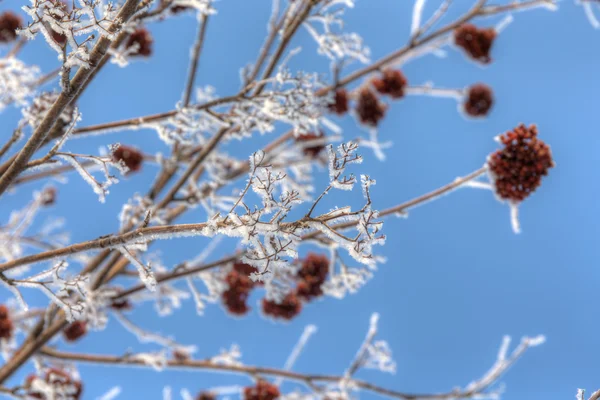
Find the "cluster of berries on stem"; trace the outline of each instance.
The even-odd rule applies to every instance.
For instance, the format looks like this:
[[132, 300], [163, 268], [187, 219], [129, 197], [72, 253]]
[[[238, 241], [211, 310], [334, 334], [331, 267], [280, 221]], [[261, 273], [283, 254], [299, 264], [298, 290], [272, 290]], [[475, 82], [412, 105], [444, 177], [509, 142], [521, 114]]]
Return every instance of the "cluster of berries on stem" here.
[[538, 131], [535, 125], [526, 126], [522, 124], [512, 130], [500, 136], [499, 141], [505, 146], [489, 156], [487, 162], [488, 169], [493, 182], [497, 196], [502, 199], [517, 203], [525, 199], [537, 189], [541, 184], [542, 177], [547, 175], [549, 170], [554, 164], [550, 148], [547, 144], [537, 137]]
[[278, 387], [264, 380], [258, 380], [255, 386], [246, 387], [244, 388], [243, 397], [244, 400], [274, 400], [280, 397], [280, 392]]

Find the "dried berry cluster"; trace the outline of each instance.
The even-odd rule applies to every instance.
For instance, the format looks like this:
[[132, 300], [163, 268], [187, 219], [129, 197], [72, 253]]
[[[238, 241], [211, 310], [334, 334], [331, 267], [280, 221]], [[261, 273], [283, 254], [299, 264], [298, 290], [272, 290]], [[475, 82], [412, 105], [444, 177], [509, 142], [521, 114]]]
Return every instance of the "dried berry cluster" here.
[[250, 275], [255, 272], [258, 272], [256, 268], [244, 263], [236, 262], [225, 278], [228, 287], [229, 288], [222, 293], [222, 299], [223, 303], [229, 312], [235, 315], [245, 315], [250, 309], [247, 304], [247, 300], [252, 289], [259, 283], [251, 280]]
[[129, 168], [128, 173], [140, 171], [144, 158], [142, 153], [134, 147], [119, 145], [119, 147], [112, 152], [113, 160], [123, 162], [123, 164]]
[[384, 118], [387, 106], [379, 100], [378, 96], [369, 88], [363, 88], [359, 93], [355, 110], [357, 115], [362, 123], [369, 126], [375, 127], [379, 124], [380, 120]]
[[348, 112], [349, 108], [349, 95], [346, 89], [340, 88], [335, 91], [333, 101], [334, 102], [328, 105], [329, 111], [337, 114], [342, 115]]
[[[62, 370], [54, 368], [49, 368], [46, 373], [43, 380], [54, 388], [58, 398], [66, 400], [80, 400], [83, 389], [83, 386], [81, 382], [73, 379], [69, 374]], [[38, 399], [51, 400], [43, 393], [32, 391], [31, 386], [34, 380], [38, 378], [36, 375], [29, 375], [25, 381], [24, 388], [28, 390], [27, 396]]]
[[244, 388], [244, 400], [274, 400], [280, 397], [280, 392], [278, 387], [266, 381], [262, 380], [258, 380], [255, 386], [248, 387]]
[[325, 135], [321, 132], [318, 133], [309, 132], [303, 133], [295, 137], [295, 141], [302, 146], [302, 150], [305, 155], [314, 158], [318, 156], [325, 148], [324, 136]]
[[490, 52], [495, 38], [497, 34], [493, 28], [479, 28], [472, 24], [466, 23], [457, 28], [454, 33], [454, 43], [458, 46], [464, 49], [467, 54], [473, 59], [485, 64], [491, 62]]
[[14, 328], [13, 323], [10, 317], [8, 308], [4, 305], [0, 305], [0, 339], [10, 339], [12, 336]]
[[66, 327], [63, 331], [63, 335], [65, 339], [70, 342], [74, 342], [86, 334], [87, 330], [87, 323], [84, 321], [74, 321]]
[[[325, 282], [329, 271], [329, 261], [326, 256], [309, 253], [306, 258], [302, 260], [300, 268], [295, 277], [297, 284], [295, 289], [286, 295], [281, 302], [277, 302], [263, 298], [261, 305], [262, 310], [265, 315], [278, 319], [290, 320], [295, 317], [301, 312], [304, 303], [323, 295], [322, 286]], [[252, 289], [262, 283], [250, 280], [250, 274], [257, 272], [256, 268], [238, 261], [224, 278], [229, 288], [222, 293], [222, 302], [230, 313], [237, 315], [244, 315], [250, 310], [247, 301]]]
[[[357, 116], [361, 123], [375, 128], [384, 117], [387, 109], [387, 105], [381, 101], [375, 91], [382, 95], [387, 95], [394, 99], [398, 99], [404, 97], [406, 87], [408, 82], [401, 70], [387, 69], [382, 72], [380, 77], [376, 77], [371, 80], [368, 85], [359, 90], [356, 101], [355, 110]], [[329, 106], [329, 111], [341, 115], [345, 114], [349, 109], [349, 95], [346, 89], [338, 88], [334, 94], [333, 102]]]
[[16, 30], [22, 27], [22, 21], [21, 17], [10, 11], [4, 11], [0, 16], [0, 43], [5, 43], [10, 42], [16, 39], [17, 35]]
[[137, 49], [133, 51], [132, 55], [135, 55], [147, 57], [151, 56], [152, 52], [153, 39], [150, 33], [147, 29], [143, 28], [139, 28], [132, 33], [131, 33], [126, 44], [126, 48], [131, 48], [137, 45]]
[[297, 295], [307, 301], [323, 295], [322, 286], [326, 281], [329, 271], [329, 260], [326, 256], [313, 253], [309, 253], [306, 258], [302, 261], [302, 265], [297, 275], [299, 281], [297, 287]]
[[262, 310], [265, 315], [278, 319], [290, 320], [299, 315], [302, 309], [302, 303], [296, 294], [292, 292], [286, 295], [282, 301], [278, 303], [272, 300], [267, 300], [265, 297], [262, 301]]
[[313, 253], [309, 253], [306, 258], [302, 260], [301, 266], [296, 276], [297, 283], [295, 291], [286, 295], [282, 302], [278, 303], [264, 299], [262, 303], [262, 309], [264, 314], [275, 318], [290, 320], [298, 315], [302, 309], [302, 302], [308, 302], [322, 295], [322, 286], [325, 282], [329, 271], [329, 261], [327, 257]]
[[464, 105], [464, 111], [469, 115], [473, 117], [481, 117], [488, 114], [494, 102], [492, 89], [488, 86], [479, 82], [478, 84], [472, 85], [468, 90], [466, 99]]
[[388, 69], [384, 70], [380, 78], [374, 78], [371, 82], [374, 88], [380, 93], [385, 95], [389, 95], [391, 98], [396, 99], [400, 98], [404, 96], [404, 90], [408, 82], [403, 73], [398, 70]]
[[501, 136], [500, 140], [504, 147], [490, 155], [487, 162], [490, 173], [492, 177], [497, 195], [503, 199], [515, 202], [521, 202], [540, 186], [542, 177], [548, 174], [548, 170], [554, 166], [554, 164], [549, 146], [537, 137], [538, 132], [535, 124], [528, 127], [522, 124]]

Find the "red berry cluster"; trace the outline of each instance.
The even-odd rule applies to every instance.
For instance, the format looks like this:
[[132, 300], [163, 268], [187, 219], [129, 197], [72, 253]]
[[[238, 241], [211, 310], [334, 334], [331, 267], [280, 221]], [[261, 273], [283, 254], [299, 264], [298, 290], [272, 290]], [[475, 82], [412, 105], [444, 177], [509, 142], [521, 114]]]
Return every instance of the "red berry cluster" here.
[[65, 339], [70, 342], [76, 341], [87, 333], [87, 323], [84, 321], [74, 321], [66, 327], [63, 331], [63, 335]]
[[0, 43], [5, 43], [10, 42], [16, 39], [17, 35], [16, 30], [22, 27], [23, 20], [16, 14], [10, 11], [4, 11], [0, 16]]
[[318, 156], [325, 148], [325, 143], [321, 140], [325, 135], [321, 132], [318, 133], [308, 132], [306, 133], [302, 133], [294, 138], [296, 142], [302, 145], [302, 150], [305, 155], [314, 158]]
[[[405, 94], [405, 90], [408, 82], [402, 71], [393, 69], [386, 69], [381, 74], [381, 76], [373, 78], [368, 85], [359, 90], [356, 96], [355, 112], [358, 117], [360, 122], [368, 126], [376, 127], [384, 117], [388, 106], [380, 100], [375, 91], [383, 95], [387, 95], [394, 99], [402, 98]], [[340, 115], [345, 114], [349, 109], [349, 94], [345, 88], [337, 88], [334, 94], [333, 102], [328, 105], [329, 111]]]
[[343, 88], [340, 88], [335, 91], [334, 96], [333, 103], [329, 104], [328, 107], [329, 111], [337, 114], [342, 115], [346, 113], [349, 109], [349, 96], [347, 90]]
[[272, 317], [278, 319], [290, 320], [297, 316], [302, 311], [302, 303], [296, 294], [292, 292], [286, 295], [282, 301], [278, 303], [272, 300], [267, 300], [265, 297], [262, 301], [262, 310], [264, 314]]
[[[57, 398], [68, 400], [80, 400], [83, 389], [83, 386], [81, 382], [75, 380], [65, 371], [55, 368], [49, 368], [46, 373], [43, 380], [54, 388], [56, 388], [56, 392], [61, 393]], [[32, 397], [37, 399], [50, 400], [44, 393], [36, 392], [31, 389], [32, 382], [38, 377], [34, 375], [29, 375], [26, 379], [24, 386], [24, 388], [28, 390], [27, 396]]]
[[302, 263], [301, 267], [297, 275], [299, 282], [297, 286], [297, 295], [307, 301], [323, 295], [322, 286], [326, 280], [329, 270], [329, 260], [326, 256], [313, 253], [309, 253]]
[[113, 151], [112, 156], [114, 161], [122, 161], [129, 169], [128, 173], [140, 171], [143, 161], [144, 157], [142, 153], [137, 149], [133, 147], [127, 146], [119, 145], [119, 147]]
[[148, 30], [144, 28], [139, 28], [132, 33], [131, 33], [126, 44], [126, 48], [130, 48], [135, 45], [137, 45], [137, 49], [131, 55], [149, 57], [152, 53], [153, 38]]
[[465, 50], [468, 55], [475, 60], [485, 64], [491, 62], [490, 52], [497, 33], [493, 28], [479, 28], [472, 24], [466, 23], [455, 29], [454, 34], [454, 43]]
[[223, 303], [229, 312], [235, 315], [245, 315], [250, 309], [247, 304], [247, 300], [252, 289], [260, 283], [250, 280], [250, 274], [257, 272], [256, 268], [241, 262], [236, 262], [225, 278], [228, 287], [229, 288], [222, 293], [222, 299]]
[[12, 336], [14, 328], [13, 323], [10, 317], [8, 308], [2, 304], [0, 307], [0, 339], [10, 339]]
[[278, 387], [266, 381], [262, 380], [258, 380], [255, 386], [248, 387], [244, 388], [243, 396], [244, 400], [274, 400], [280, 397], [280, 392]]
[[369, 126], [375, 127], [378, 125], [380, 120], [384, 118], [387, 107], [384, 103], [382, 103], [374, 92], [368, 88], [363, 88], [359, 93], [355, 110], [357, 115], [362, 123]]
[[519, 202], [525, 199], [540, 186], [542, 177], [548, 175], [548, 170], [554, 166], [550, 147], [537, 137], [538, 131], [535, 125], [527, 127], [522, 124], [501, 136], [500, 140], [505, 147], [489, 155], [487, 163], [494, 183], [496, 194], [503, 199], [515, 202]]
[[[326, 256], [309, 253], [306, 258], [301, 261], [301, 266], [295, 277], [297, 283], [296, 288], [289, 293], [279, 302], [263, 298], [261, 305], [262, 310], [265, 315], [278, 319], [291, 320], [301, 312], [304, 303], [323, 295], [322, 286], [325, 282], [329, 271], [329, 261]], [[245, 315], [250, 309], [246, 302], [252, 289], [262, 284], [261, 282], [255, 282], [250, 279], [250, 274], [257, 272], [256, 268], [244, 263], [236, 262], [225, 278], [228, 288], [222, 294], [222, 302], [230, 313], [237, 315]]]
[[309, 253], [306, 258], [302, 260], [301, 266], [296, 275], [297, 283], [295, 291], [286, 295], [282, 302], [278, 303], [264, 299], [262, 303], [262, 309], [265, 315], [281, 319], [290, 320], [299, 315], [302, 309], [302, 302], [308, 302], [322, 295], [322, 286], [325, 282], [329, 271], [329, 260], [326, 256], [313, 253]]
[[494, 102], [493, 93], [492, 89], [488, 86], [481, 83], [470, 86], [463, 106], [466, 113], [473, 117], [481, 117], [487, 115], [492, 107]]
[[375, 89], [380, 93], [389, 96], [394, 99], [398, 99], [404, 96], [404, 90], [406, 87], [408, 82], [405, 76], [400, 70], [386, 69], [383, 72], [380, 78], [374, 78], [371, 82]]

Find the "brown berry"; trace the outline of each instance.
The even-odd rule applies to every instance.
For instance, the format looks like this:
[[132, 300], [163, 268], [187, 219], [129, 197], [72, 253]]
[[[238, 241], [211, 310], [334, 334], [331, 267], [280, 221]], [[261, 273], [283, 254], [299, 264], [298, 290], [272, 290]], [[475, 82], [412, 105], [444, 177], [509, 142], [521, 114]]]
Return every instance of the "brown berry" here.
[[131, 55], [137, 55], [147, 57], [149, 57], [152, 53], [153, 38], [148, 30], [144, 28], [139, 28], [130, 34], [129, 38], [126, 44], [126, 48], [130, 48], [135, 45], [137, 45], [137, 49]]
[[245, 276], [250, 277], [251, 274], [258, 272], [257, 268], [245, 263], [238, 261], [233, 264], [233, 270], [234, 270], [241, 274]]
[[466, 99], [464, 105], [464, 109], [467, 114], [473, 117], [482, 117], [488, 114], [494, 103], [493, 92], [490, 87], [482, 83], [478, 83], [469, 87]]
[[119, 145], [119, 147], [113, 151], [113, 160], [118, 161], [122, 161], [125, 166], [129, 169], [128, 173], [140, 171], [144, 158], [143, 154], [137, 149], [133, 147], [127, 146]]
[[372, 79], [372, 84], [379, 93], [387, 95], [395, 99], [400, 98], [404, 96], [404, 90], [408, 83], [403, 73], [399, 70], [388, 69], [383, 72], [381, 77]]
[[281, 319], [290, 320], [297, 316], [301, 312], [302, 308], [302, 304], [295, 293], [290, 293], [279, 303], [271, 300], [263, 299], [262, 302], [262, 309], [265, 315], [267, 315], [277, 319]]
[[302, 260], [302, 264], [297, 274], [299, 281], [296, 292], [298, 296], [304, 300], [310, 300], [323, 294], [322, 287], [326, 280], [329, 270], [329, 261], [328, 257], [314, 253], [309, 253], [306, 258]]
[[528, 127], [522, 124], [501, 136], [500, 141], [505, 147], [491, 154], [488, 158], [487, 163], [490, 175], [494, 184], [496, 193], [501, 199], [517, 202], [522, 201], [535, 191], [541, 184], [542, 177], [547, 175], [549, 170], [554, 164], [549, 146], [537, 137], [538, 132], [535, 124]]
[[274, 400], [280, 397], [280, 392], [277, 386], [273, 385], [268, 382], [263, 380], [258, 380], [255, 386], [248, 387], [244, 388], [244, 392], [243, 394], [244, 400]]
[[254, 282], [245, 273], [241, 273], [234, 269], [232, 269], [225, 278], [225, 280], [228, 285], [228, 289], [224, 291], [221, 295], [223, 303], [229, 312], [235, 315], [245, 315], [249, 310], [247, 302], [250, 292], [254, 286]]
[[479, 28], [472, 24], [466, 23], [455, 29], [454, 36], [454, 41], [456, 45], [464, 49], [467, 54], [473, 59], [485, 64], [491, 62], [490, 52], [497, 33], [493, 28]]
[[86, 334], [87, 330], [87, 323], [84, 321], [74, 321], [63, 330], [63, 335], [65, 339], [70, 342], [73, 342], [79, 339]]
[[333, 103], [330, 103], [328, 106], [329, 111], [337, 114], [342, 115], [348, 112], [349, 106], [349, 98], [347, 90], [343, 88], [340, 88], [335, 91], [334, 96]]
[[360, 91], [358, 101], [356, 105], [356, 112], [361, 122], [369, 126], [376, 127], [381, 119], [385, 116], [387, 106], [379, 101], [378, 97], [368, 88], [365, 88]]
[[20, 16], [10, 11], [4, 11], [0, 16], [0, 43], [5, 43], [10, 42], [15, 40], [17, 36], [16, 30], [22, 27], [23, 22]]

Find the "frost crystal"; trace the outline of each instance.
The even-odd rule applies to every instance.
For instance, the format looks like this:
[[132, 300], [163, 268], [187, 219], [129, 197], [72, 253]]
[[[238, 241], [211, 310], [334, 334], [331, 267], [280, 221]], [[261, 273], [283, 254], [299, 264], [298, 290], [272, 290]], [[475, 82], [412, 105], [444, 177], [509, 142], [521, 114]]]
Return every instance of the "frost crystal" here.
[[28, 66], [16, 58], [11, 57], [0, 59], [0, 111], [12, 103], [16, 103], [19, 105], [24, 105], [27, 98], [32, 94], [36, 87], [37, 82], [39, 78], [39, 68], [36, 66]]

